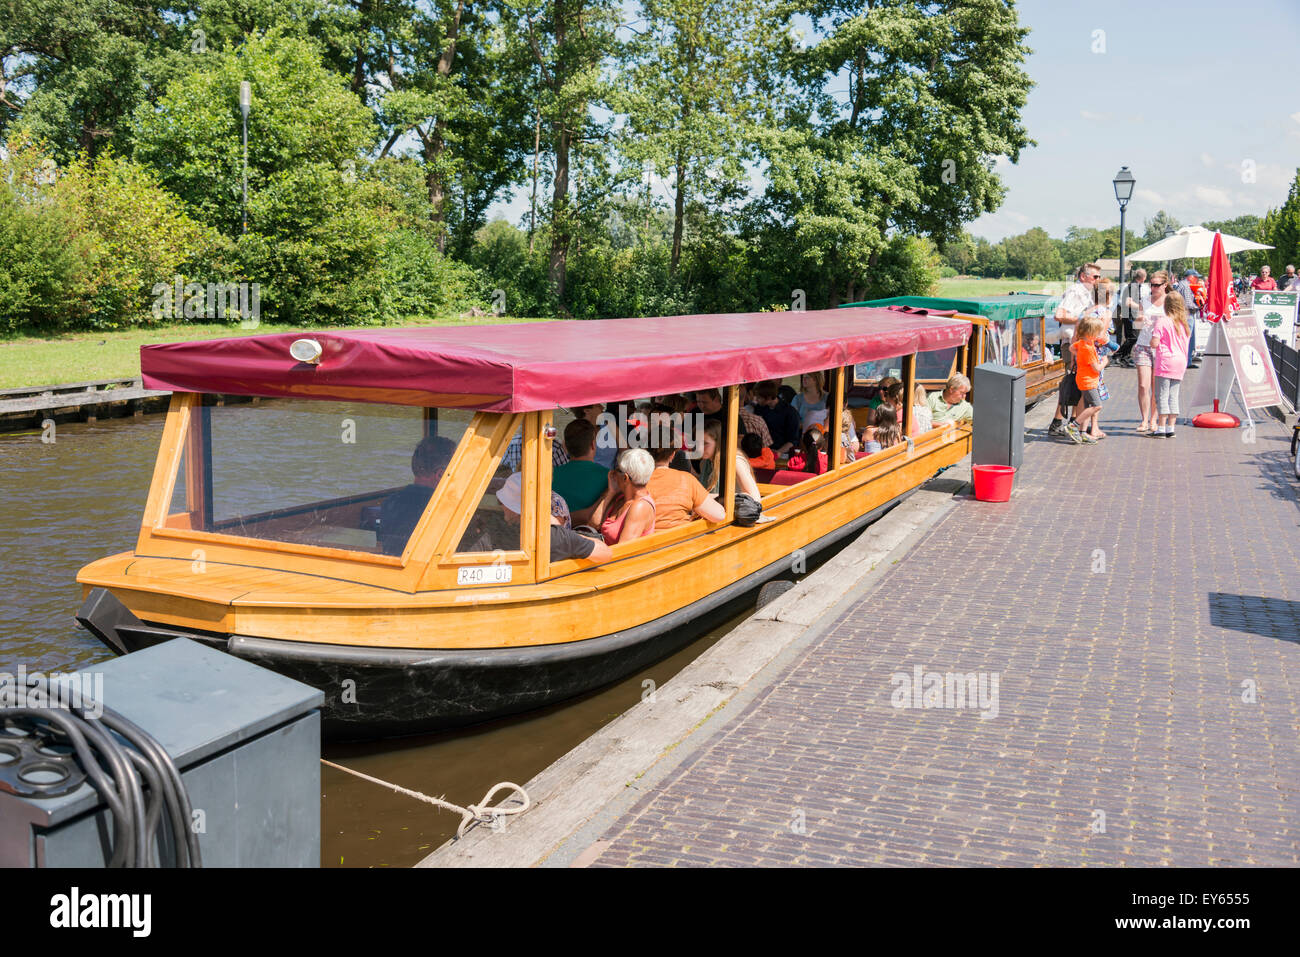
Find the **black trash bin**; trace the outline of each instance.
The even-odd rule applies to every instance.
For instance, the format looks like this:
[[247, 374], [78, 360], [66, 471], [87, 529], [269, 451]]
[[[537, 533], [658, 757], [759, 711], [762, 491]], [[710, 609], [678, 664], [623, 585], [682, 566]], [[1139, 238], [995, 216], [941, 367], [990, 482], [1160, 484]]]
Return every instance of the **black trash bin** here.
[[1023, 460], [1026, 382], [1024, 369], [995, 363], [984, 363], [975, 368], [972, 384], [973, 400], [973, 426], [972, 465], [1007, 465], [1019, 469]]

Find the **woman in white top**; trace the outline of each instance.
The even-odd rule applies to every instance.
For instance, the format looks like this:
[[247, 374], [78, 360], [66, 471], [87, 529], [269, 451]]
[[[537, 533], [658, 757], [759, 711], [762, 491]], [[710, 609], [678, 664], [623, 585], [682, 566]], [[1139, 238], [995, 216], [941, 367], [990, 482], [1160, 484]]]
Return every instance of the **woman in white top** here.
[[802, 430], [806, 430], [818, 422], [827, 425], [828, 403], [821, 372], [804, 373], [801, 378], [801, 391], [792, 400], [791, 405], [800, 416]]
[[1139, 332], [1132, 351], [1132, 358], [1138, 374], [1138, 401], [1142, 421], [1136, 432], [1140, 434], [1151, 432], [1155, 425], [1156, 413], [1152, 386], [1153, 366], [1153, 351], [1151, 345], [1151, 336], [1155, 318], [1164, 315], [1163, 303], [1169, 288], [1169, 275], [1161, 269], [1151, 277], [1149, 296], [1141, 301], [1141, 318], [1134, 318], [1133, 325]]

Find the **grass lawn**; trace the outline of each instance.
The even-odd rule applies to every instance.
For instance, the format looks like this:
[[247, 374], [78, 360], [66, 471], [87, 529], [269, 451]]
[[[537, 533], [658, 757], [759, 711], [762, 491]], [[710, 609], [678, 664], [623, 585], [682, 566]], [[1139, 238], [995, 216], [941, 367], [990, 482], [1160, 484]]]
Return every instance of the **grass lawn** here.
[[[66, 334], [49, 338], [16, 338], [0, 340], [0, 388], [17, 388], [139, 376], [139, 347], [146, 344], [297, 331], [301, 328], [265, 323], [254, 329], [215, 324], [183, 324], [110, 332]], [[464, 325], [537, 320], [487, 317], [467, 318], [449, 316], [431, 320], [426, 318], [411, 321], [408, 325]]]
[[1005, 295], [1016, 292], [1045, 293], [1051, 295], [1059, 295], [1064, 292], [1068, 284], [1062, 281], [1050, 282], [1028, 280], [968, 278], [949, 278], [939, 280], [938, 296], [950, 298]]

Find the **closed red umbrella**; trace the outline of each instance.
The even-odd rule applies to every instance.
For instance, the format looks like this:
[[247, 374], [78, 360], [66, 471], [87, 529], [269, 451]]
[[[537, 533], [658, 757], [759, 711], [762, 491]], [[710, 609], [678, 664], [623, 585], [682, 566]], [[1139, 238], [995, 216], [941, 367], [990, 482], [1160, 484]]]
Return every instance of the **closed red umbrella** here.
[[[1217, 230], [1212, 242], [1205, 304], [1201, 316], [1213, 323], [1230, 320], [1239, 307], [1232, 283], [1232, 273], [1223, 245], [1221, 234]], [[1215, 388], [1214, 411], [1199, 414], [1192, 419], [1195, 426], [1205, 428], [1236, 428], [1240, 423], [1236, 416], [1219, 411], [1218, 384], [1218, 367], [1221, 356], [1215, 354], [1213, 358], [1215, 370]], [[1216, 329], [1211, 338], [1211, 343], [1222, 343], [1222, 334]]]
[[1212, 243], [1208, 276], [1206, 301], [1201, 315], [1210, 322], [1216, 322], [1230, 318], [1239, 308], [1232, 282], [1233, 278], [1230, 266], [1223, 245], [1221, 234], [1216, 231]]

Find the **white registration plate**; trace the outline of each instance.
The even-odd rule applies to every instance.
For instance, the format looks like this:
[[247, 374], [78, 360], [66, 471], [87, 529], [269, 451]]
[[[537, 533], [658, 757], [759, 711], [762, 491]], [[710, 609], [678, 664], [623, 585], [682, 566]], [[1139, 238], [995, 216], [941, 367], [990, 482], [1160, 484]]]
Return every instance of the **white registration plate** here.
[[513, 567], [508, 564], [464, 567], [458, 569], [457, 585], [463, 585], [505, 584], [511, 582]]

